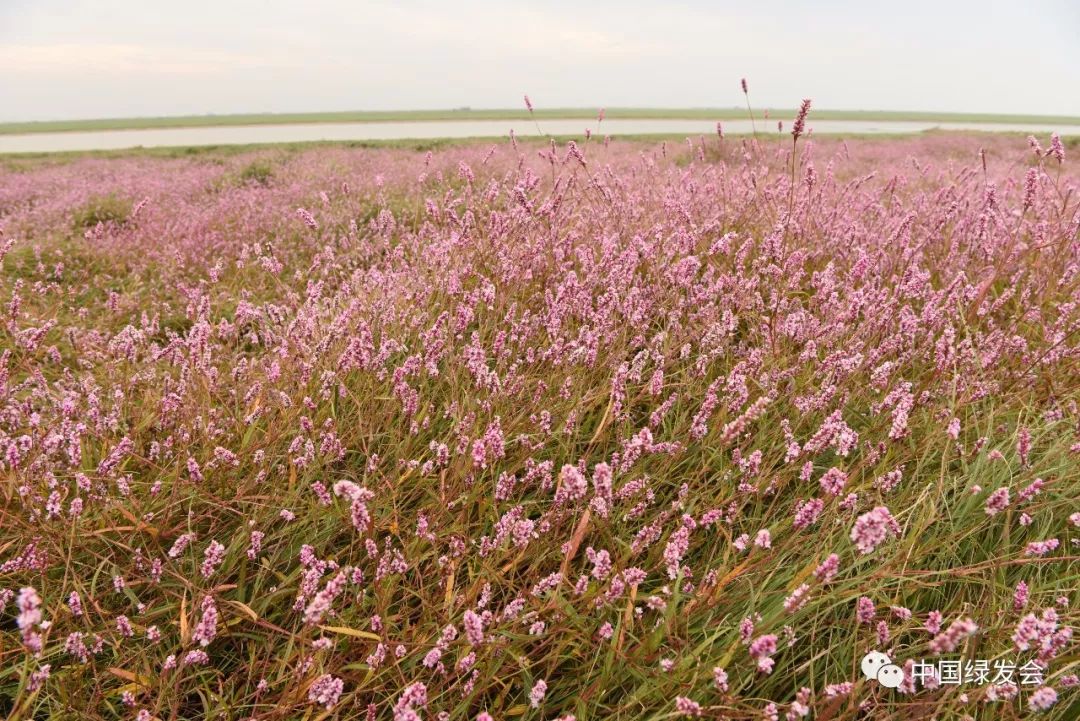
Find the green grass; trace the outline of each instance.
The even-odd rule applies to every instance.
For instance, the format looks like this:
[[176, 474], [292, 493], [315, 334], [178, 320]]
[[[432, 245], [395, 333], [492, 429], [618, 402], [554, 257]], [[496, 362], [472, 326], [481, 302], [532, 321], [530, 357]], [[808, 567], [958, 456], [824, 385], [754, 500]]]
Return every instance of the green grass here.
[[[179, 116], [14, 122], [0, 123], [0, 134], [209, 127], [322, 123], [494, 120], [527, 120], [530, 116], [525, 109], [452, 109], [444, 110], [356, 111], [298, 113], [216, 114]], [[814, 110], [815, 120], [952, 122], [1010, 124], [1026, 123], [1080, 125], [1080, 117], [1057, 115], [970, 113], [876, 110]], [[606, 110], [606, 119], [734, 120], [747, 118], [746, 110], [739, 108], [611, 108]], [[590, 108], [552, 108], [535, 110], [534, 115], [539, 120], [571, 119], [595, 120], [598, 110]], [[770, 115], [777, 118], [791, 118], [796, 112], [792, 109], [770, 109]]]
[[91, 197], [83, 207], [75, 209], [73, 224], [76, 231], [84, 231], [94, 227], [101, 223], [109, 223], [122, 224], [128, 220], [132, 211], [132, 204], [130, 200], [111, 194]]

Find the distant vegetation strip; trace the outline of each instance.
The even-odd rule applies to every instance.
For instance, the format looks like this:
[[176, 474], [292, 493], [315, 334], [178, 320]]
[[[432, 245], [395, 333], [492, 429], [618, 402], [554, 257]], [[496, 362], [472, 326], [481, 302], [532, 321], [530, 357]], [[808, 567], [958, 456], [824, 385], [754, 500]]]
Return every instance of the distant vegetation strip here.
[[[386, 111], [353, 111], [310, 113], [285, 113], [198, 115], [159, 117], [14, 122], [0, 123], [0, 134], [12, 134], [228, 126], [362, 122], [416, 122], [487, 120], [529, 120], [531, 116], [523, 109], [476, 109], [462, 108], [446, 110]], [[822, 110], [815, 112], [815, 119], [822, 120], [946, 122], [1080, 125], [1080, 117], [1007, 114], [981, 114], [897, 111]], [[605, 119], [672, 120], [725, 120], [748, 119], [745, 110], [733, 108], [610, 108], [605, 111]], [[596, 122], [597, 109], [567, 108], [536, 109], [534, 116], [540, 120], [577, 119]], [[770, 115], [778, 120], [794, 117], [794, 109], [770, 109]]]

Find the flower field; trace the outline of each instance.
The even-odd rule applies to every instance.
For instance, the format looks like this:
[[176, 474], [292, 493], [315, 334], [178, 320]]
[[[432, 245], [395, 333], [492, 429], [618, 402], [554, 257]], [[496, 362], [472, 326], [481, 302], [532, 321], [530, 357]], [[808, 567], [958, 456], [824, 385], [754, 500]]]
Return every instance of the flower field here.
[[[883, 140], [818, 138], [795, 129], [758, 140], [716, 136], [683, 142], [481, 143], [423, 149], [322, 147], [155, 156], [6, 159], [0, 169], [0, 713], [14, 719], [458, 719], [462, 720], [1080, 718], [1080, 652], [1073, 630], [1080, 619], [1080, 201], [1077, 150], [1056, 139], [938, 134]], [[898, 689], [864, 675], [860, 660], [877, 650], [904, 672]]]

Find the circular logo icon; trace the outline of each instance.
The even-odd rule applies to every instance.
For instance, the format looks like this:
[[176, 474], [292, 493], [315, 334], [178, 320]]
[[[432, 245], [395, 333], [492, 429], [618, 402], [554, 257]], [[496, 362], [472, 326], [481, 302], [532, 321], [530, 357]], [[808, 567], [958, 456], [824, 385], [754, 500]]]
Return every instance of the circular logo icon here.
[[871, 651], [864, 656], [861, 661], [861, 670], [865, 678], [873, 680], [878, 678], [878, 672], [884, 667], [891, 664], [890, 658], [885, 654], [879, 651]]
[[878, 671], [877, 680], [884, 686], [888, 688], [895, 689], [899, 687], [904, 681], [904, 675], [903, 671], [899, 666], [890, 663], [885, 665]]

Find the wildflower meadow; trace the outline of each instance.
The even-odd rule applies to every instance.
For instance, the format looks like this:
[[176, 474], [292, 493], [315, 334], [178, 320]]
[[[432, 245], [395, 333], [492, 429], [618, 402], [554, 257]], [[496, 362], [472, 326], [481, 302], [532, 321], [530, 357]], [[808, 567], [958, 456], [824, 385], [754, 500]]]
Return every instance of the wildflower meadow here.
[[346, 719], [504, 721], [615, 719], [1078, 719], [1080, 593], [1080, 185], [1075, 148], [1055, 136], [929, 134], [885, 139], [815, 137], [809, 100], [791, 124], [758, 118], [758, 134], [649, 141], [605, 138], [602, 126], [577, 141], [481, 141], [420, 147], [313, 147], [9, 158], [0, 160], [0, 713], [10, 719]]

